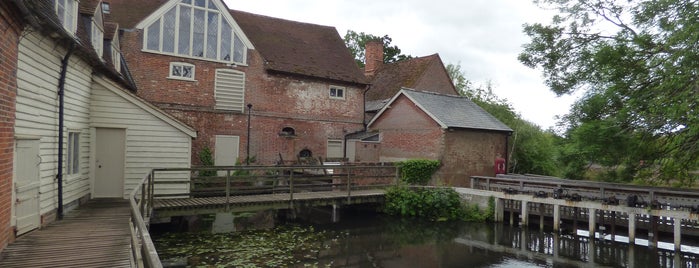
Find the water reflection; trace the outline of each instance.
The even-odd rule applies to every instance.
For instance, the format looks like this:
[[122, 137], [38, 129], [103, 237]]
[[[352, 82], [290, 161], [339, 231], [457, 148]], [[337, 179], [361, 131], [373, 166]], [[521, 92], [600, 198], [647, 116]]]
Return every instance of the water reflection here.
[[[584, 235], [573, 234], [559, 235], [537, 229], [528, 229], [499, 224], [427, 222], [411, 219], [400, 219], [362, 210], [343, 210], [340, 222], [333, 223], [329, 220], [318, 220], [329, 213], [316, 213], [315, 217], [288, 219], [284, 212], [266, 213], [264, 217], [252, 215], [263, 220], [265, 226], [276, 225], [273, 229], [249, 233], [241, 232], [237, 235], [263, 236], [264, 232], [274, 233], [276, 229], [292, 226], [312, 231], [308, 232], [297, 231], [295, 235], [314, 235], [316, 240], [307, 239], [310, 248], [317, 249], [312, 252], [292, 254], [304, 257], [285, 263], [279, 263], [279, 266], [348, 267], [698, 267], [697, 255], [690, 252], [675, 253], [671, 250], [650, 248], [602, 238], [591, 239]], [[177, 256], [161, 254], [163, 258], [185, 258], [190, 267], [200, 265], [191, 260], [202, 258], [192, 253]], [[256, 222], [238, 218], [243, 224], [235, 223], [236, 230], [241, 231], [243, 225], [254, 227]], [[155, 231], [156, 245], [160, 252], [164, 243], [158, 241], [159, 234]], [[199, 221], [199, 228], [211, 230], [211, 226]], [[181, 238], [191, 240], [191, 233]], [[169, 248], [178, 243], [167, 243]], [[226, 252], [215, 252], [220, 256]], [[328, 234], [319, 237], [319, 233]]]

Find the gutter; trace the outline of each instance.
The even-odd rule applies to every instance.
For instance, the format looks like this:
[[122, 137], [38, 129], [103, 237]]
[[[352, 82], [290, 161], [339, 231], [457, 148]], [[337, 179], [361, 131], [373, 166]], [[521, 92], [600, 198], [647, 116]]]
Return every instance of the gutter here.
[[59, 104], [58, 149], [58, 165], [56, 178], [58, 182], [58, 201], [57, 216], [58, 220], [62, 220], [64, 215], [63, 206], [63, 154], [64, 132], [64, 105], [65, 83], [68, 64], [70, 57], [73, 53], [76, 44], [72, 42], [69, 48], [61, 62], [61, 68], [58, 89]]

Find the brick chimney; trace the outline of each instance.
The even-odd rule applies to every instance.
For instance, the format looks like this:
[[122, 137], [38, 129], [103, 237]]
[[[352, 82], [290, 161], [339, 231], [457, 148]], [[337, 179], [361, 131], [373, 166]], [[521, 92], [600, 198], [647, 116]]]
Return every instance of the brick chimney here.
[[365, 66], [364, 71], [366, 76], [373, 76], [376, 71], [383, 65], [383, 42], [380, 40], [372, 40], [366, 42], [365, 47]]

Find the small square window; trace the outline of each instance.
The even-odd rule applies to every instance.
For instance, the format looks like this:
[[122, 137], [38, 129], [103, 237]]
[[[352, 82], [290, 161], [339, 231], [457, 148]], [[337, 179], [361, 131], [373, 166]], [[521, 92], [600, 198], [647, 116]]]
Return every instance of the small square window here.
[[332, 86], [330, 88], [329, 94], [330, 98], [335, 99], [343, 99], [345, 98], [344, 89], [345, 88]]
[[195, 66], [190, 64], [184, 63], [171, 63], [170, 66], [170, 74], [168, 78], [174, 79], [187, 80], [194, 81], [195, 77]]

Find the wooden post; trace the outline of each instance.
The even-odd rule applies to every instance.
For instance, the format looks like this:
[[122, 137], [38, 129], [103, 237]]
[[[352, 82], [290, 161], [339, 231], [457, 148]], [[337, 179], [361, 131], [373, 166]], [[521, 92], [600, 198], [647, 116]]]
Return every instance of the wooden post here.
[[540, 230], [544, 231], [544, 219], [545, 207], [544, 203], [540, 203], [539, 206], [539, 224]]
[[476, 179], [473, 177], [471, 177], [470, 180], [470, 188], [475, 189]]
[[573, 232], [577, 237], [578, 223], [578, 218], [580, 211], [581, 210], [577, 207], [574, 207], [573, 210]]
[[520, 214], [521, 220], [521, 225], [523, 226], [527, 226], [528, 224], [528, 213], [529, 215], [528, 208], [528, 202], [526, 201], [521, 201], [521, 216]]
[[674, 254], [676, 255], [680, 254], [678, 253], [681, 249], [681, 218], [675, 218], [673, 219], [674, 223], [674, 233], [673, 231], [674, 237], [674, 241], [675, 251], [679, 251]]
[[628, 216], [628, 227], [629, 239], [629, 243], [630, 245], [634, 245], [635, 243], [636, 229], [636, 214], [634, 213], [629, 213]]
[[351, 167], [348, 167], [347, 170], [347, 202], [349, 205], [351, 198], [351, 171], [352, 171]]
[[339, 222], [340, 218], [338, 211], [340, 207], [337, 203], [333, 203], [332, 208], [332, 213], [331, 220], [334, 224], [335, 223]]
[[504, 200], [499, 198], [496, 198], [495, 201], [494, 213], [495, 213], [494, 217], [494, 221], [497, 222], [502, 222], [504, 219]]
[[486, 190], [490, 191], [490, 178], [487, 178], [486, 181]]
[[590, 243], [592, 246], [593, 242], [592, 241], [595, 237], [596, 227], [597, 209], [591, 208], [588, 209], [589, 223], [589, 231]]
[[294, 180], [293, 171], [294, 173], [293, 169], [290, 170], [289, 185], [289, 189], [290, 195], [289, 202], [290, 202], [289, 206], [293, 209], [293, 199], [294, 187], [293, 178]]
[[230, 211], [230, 184], [231, 186], [230, 179], [231, 177], [230, 170], [227, 170], [226, 173], [226, 186], [225, 190], [226, 204], [226, 210], [227, 212]]
[[611, 225], [611, 239], [614, 243], [615, 240], [616, 232], [616, 219], [617, 219], [616, 215], [616, 211], [612, 211], [611, 214], [611, 221], [610, 219]]
[[510, 209], [509, 216], [510, 226], [514, 226], [514, 214], [515, 200], [509, 200], [510, 204]]
[[[554, 204], [553, 209], [553, 228], [554, 232], [558, 233], [560, 230], [560, 205], [556, 204]], [[557, 235], [554, 235], [554, 237], [557, 237]], [[555, 250], [554, 253], [555, 255]]]

